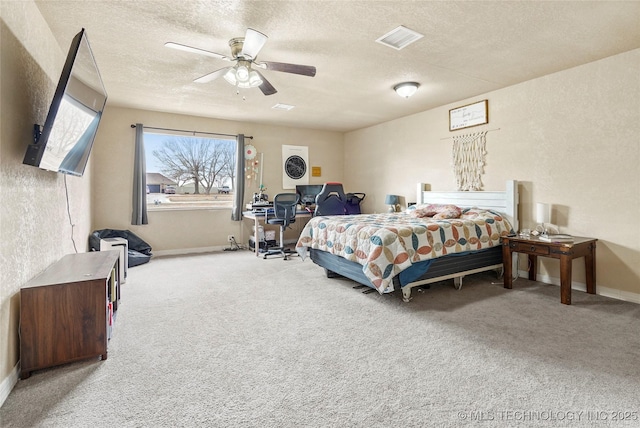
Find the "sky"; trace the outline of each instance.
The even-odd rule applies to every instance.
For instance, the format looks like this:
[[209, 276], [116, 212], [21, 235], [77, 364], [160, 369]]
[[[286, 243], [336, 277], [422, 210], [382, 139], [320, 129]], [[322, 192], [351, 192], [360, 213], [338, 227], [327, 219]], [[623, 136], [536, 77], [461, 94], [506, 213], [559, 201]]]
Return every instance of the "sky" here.
[[164, 141], [174, 138], [178, 138], [182, 139], [187, 138], [195, 138], [199, 140], [207, 137], [202, 137], [200, 136], [194, 137], [182, 135], [171, 135], [146, 132], [144, 134], [145, 155], [147, 170], [148, 173], [161, 173], [162, 165], [153, 154], [153, 151], [157, 151], [161, 148]]
[[147, 169], [148, 173], [161, 173], [161, 165], [152, 153], [154, 150], [158, 150], [161, 148], [162, 142], [171, 137], [171, 136], [149, 133], [145, 133], [144, 136], [145, 154]]

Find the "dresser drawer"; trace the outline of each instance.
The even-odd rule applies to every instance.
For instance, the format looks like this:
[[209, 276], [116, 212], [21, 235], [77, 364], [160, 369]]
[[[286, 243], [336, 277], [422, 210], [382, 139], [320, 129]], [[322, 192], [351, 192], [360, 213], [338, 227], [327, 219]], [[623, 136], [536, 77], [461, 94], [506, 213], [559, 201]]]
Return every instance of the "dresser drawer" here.
[[551, 252], [548, 245], [532, 243], [516, 242], [510, 242], [509, 246], [513, 250], [511, 251], [517, 252], [538, 255], [547, 255]]

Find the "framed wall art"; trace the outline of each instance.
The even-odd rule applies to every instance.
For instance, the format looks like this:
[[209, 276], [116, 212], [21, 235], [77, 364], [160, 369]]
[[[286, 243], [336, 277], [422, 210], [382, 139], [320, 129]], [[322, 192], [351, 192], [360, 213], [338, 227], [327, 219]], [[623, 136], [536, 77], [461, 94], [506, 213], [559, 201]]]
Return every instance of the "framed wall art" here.
[[483, 100], [478, 102], [470, 104], [449, 110], [449, 130], [453, 131], [465, 128], [481, 125], [488, 123], [488, 100]]

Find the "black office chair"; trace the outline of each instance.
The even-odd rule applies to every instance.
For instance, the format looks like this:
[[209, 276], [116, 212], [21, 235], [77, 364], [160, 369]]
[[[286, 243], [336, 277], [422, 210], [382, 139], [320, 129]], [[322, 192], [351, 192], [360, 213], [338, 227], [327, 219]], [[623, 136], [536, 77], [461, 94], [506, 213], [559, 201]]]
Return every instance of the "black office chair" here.
[[288, 255], [292, 253], [292, 251], [284, 248], [284, 231], [290, 224], [295, 223], [297, 205], [299, 201], [299, 196], [295, 193], [280, 193], [275, 196], [273, 200], [273, 217], [269, 217], [270, 212], [267, 212], [265, 220], [266, 224], [275, 224], [280, 225], [280, 236], [279, 247], [268, 249], [264, 255], [264, 259], [271, 255], [279, 255], [283, 256], [284, 260], [288, 260]]
[[346, 193], [346, 215], [355, 214], [361, 214], [361, 209], [360, 205], [366, 196], [365, 193]]
[[329, 182], [324, 184], [322, 190], [316, 197], [316, 204], [314, 216], [327, 215], [345, 215], [346, 213], [347, 199], [344, 193], [342, 183]]

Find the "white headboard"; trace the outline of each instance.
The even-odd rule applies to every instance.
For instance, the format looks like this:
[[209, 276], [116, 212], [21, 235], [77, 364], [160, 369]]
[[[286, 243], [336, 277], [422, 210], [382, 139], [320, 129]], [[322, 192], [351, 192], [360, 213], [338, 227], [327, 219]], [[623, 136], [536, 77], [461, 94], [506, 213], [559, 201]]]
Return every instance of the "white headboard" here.
[[518, 188], [518, 184], [516, 180], [507, 180], [505, 191], [430, 191], [424, 190], [429, 186], [425, 183], [418, 183], [417, 190], [417, 197], [418, 203], [447, 204], [452, 204], [462, 208], [476, 207], [490, 209], [504, 214], [512, 225], [515, 232], [519, 231], [518, 213], [519, 197]]

